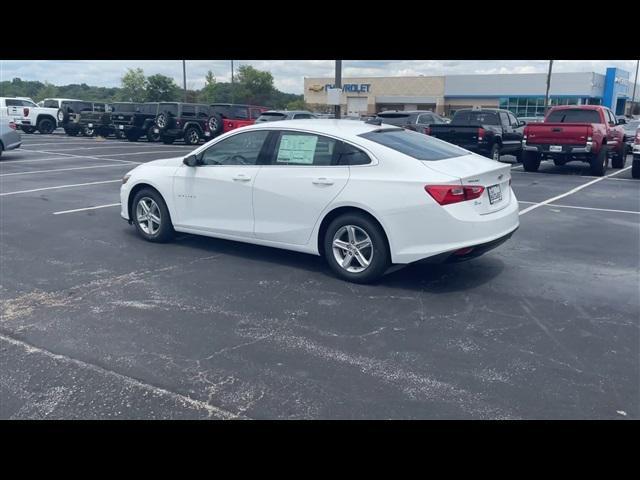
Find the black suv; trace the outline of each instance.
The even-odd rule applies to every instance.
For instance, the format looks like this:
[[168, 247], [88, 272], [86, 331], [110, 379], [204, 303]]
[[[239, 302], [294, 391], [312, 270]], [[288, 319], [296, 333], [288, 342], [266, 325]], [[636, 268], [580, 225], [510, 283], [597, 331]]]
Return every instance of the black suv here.
[[[86, 114], [95, 112], [99, 114], [106, 113], [106, 104], [82, 101], [63, 101], [59, 112], [58, 113], [58, 118], [62, 118], [61, 125], [67, 135], [76, 136], [81, 133], [87, 136], [92, 136], [95, 130], [92, 122]], [[83, 119], [81, 124], [81, 114], [85, 114]]]
[[183, 139], [186, 144], [191, 145], [197, 145], [201, 139], [206, 140], [210, 137], [207, 126], [211, 113], [211, 108], [207, 105], [201, 104], [174, 102], [160, 102], [154, 128], [160, 136], [161, 141], [166, 144], [171, 144], [178, 139]]
[[126, 137], [129, 141], [134, 142], [138, 141], [141, 137], [145, 136], [149, 142], [158, 142], [160, 139], [159, 129], [154, 125], [159, 112], [159, 102], [153, 102], [143, 103], [121, 102], [113, 105], [112, 119], [116, 133], [116, 137], [121, 138]]
[[379, 119], [384, 123], [402, 127], [409, 130], [417, 131], [421, 133], [429, 133], [429, 125], [434, 124], [443, 124], [447, 123], [447, 120], [431, 111], [423, 110], [399, 111], [386, 111], [378, 113], [376, 118]]

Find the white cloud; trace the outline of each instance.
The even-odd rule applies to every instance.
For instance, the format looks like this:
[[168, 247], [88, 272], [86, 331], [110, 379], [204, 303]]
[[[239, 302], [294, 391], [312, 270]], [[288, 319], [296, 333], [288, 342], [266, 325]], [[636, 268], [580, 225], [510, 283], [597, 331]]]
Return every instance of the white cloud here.
[[[12, 61], [0, 60], [0, 80], [10, 80], [16, 77], [26, 80], [38, 80], [60, 85], [75, 83], [86, 83], [90, 85], [111, 87], [119, 86], [121, 78], [128, 68], [142, 67], [146, 75], [160, 73], [171, 77], [182, 86], [182, 60], [151, 60], [129, 61], [82, 60]], [[343, 76], [400, 76], [507, 73], [545, 73], [548, 67], [548, 60], [510, 60], [506, 61], [462, 60], [404, 60], [356, 61], [344, 60], [343, 65]], [[288, 93], [303, 93], [303, 77], [333, 77], [335, 64], [333, 60], [237, 60], [233, 62], [236, 69], [243, 64], [248, 64], [262, 70], [268, 70], [273, 74], [276, 87]], [[187, 64], [187, 82], [189, 87], [202, 88], [207, 70], [212, 70], [218, 81], [230, 81], [231, 66], [228, 60], [189, 60]], [[636, 60], [607, 60], [563, 61], [554, 61], [554, 72], [568, 72], [591, 71], [604, 74], [607, 67], [614, 66], [627, 70], [634, 76]]]

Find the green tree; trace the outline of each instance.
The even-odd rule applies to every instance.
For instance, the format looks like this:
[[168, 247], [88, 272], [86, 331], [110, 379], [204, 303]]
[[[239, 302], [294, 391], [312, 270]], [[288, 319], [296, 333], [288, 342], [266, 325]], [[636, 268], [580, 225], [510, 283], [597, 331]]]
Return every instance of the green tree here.
[[304, 100], [305, 99], [297, 99], [287, 103], [286, 108], [289, 110], [308, 110], [308, 108]]
[[238, 70], [237, 82], [235, 94], [236, 101], [241, 101], [246, 103], [262, 105], [268, 102], [271, 98], [275, 90], [273, 77], [270, 72], [258, 70], [251, 66], [247, 65], [241, 65]]
[[216, 79], [212, 71], [210, 69], [205, 76], [205, 85], [199, 94], [199, 101], [206, 103], [212, 103], [216, 101], [216, 94], [217, 84]]
[[150, 102], [161, 101], [175, 101], [179, 100], [179, 94], [180, 90], [178, 86], [172, 78], [159, 74], [148, 77], [147, 82], [147, 93], [146, 100]]
[[128, 69], [124, 76], [121, 78], [122, 88], [119, 96], [123, 101], [142, 102], [145, 100], [146, 95], [147, 81], [143, 71], [140, 67], [135, 69]]
[[38, 90], [34, 97], [34, 101], [38, 102], [46, 98], [56, 97], [58, 93], [57, 87], [53, 85], [48, 82], [45, 82], [43, 87]]

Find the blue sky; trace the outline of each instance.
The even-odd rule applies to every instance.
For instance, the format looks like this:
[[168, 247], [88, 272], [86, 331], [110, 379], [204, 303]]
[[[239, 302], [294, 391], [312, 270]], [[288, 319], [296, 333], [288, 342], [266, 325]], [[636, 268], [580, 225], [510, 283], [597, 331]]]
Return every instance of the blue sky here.
[[[96, 60], [57, 60], [37, 61], [0, 60], [0, 80], [10, 80], [16, 77], [26, 80], [46, 81], [58, 85], [73, 83], [85, 83], [96, 86], [119, 87], [121, 78], [128, 68], [142, 67], [146, 75], [159, 73], [173, 77], [178, 84], [182, 84], [182, 60], [142, 60], [138, 61]], [[402, 60], [358, 61], [344, 60], [343, 65], [343, 76], [385, 76], [510, 73], [545, 73], [549, 65], [547, 60], [482, 61], [478, 60], [420, 60], [412, 61]], [[262, 70], [268, 70], [273, 74], [276, 87], [285, 92], [303, 94], [303, 77], [333, 76], [334, 70], [334, 60], [236, 60], [234, 65], [248, 64]], [[187, 84], [189, 88], [202, 88], [207, 70], [212, 70], [219, 81], [230, 81], [230, 62], [218, 60], [187, 61]], [[578, 72], [591, 71], [604, 74], [607, 67], [614, 66], [630, 71], [632, 79], [635, 74], [636, 60], [614, 60], [568, 61], [554, 61], [554, 72]]]

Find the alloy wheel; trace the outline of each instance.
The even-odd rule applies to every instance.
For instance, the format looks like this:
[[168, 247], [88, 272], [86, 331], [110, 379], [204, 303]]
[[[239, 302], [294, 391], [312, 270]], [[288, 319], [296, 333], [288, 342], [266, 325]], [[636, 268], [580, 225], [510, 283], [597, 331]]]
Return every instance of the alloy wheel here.
[[374, 253], [372, 240], [365, 230], [360, 227], [353, 225], [347, 225], [340, 228], [335, 234], [332, 241], [333, 254], [336, 261], [343, 269], [351, 273], [360, 273], [367, 269], [371, 263]]
[[145, 234], [153, 236], [157, 233], [161, 225], [161, 215], [159, 207], [155, 201], [149, 197], [143, 197], [138, 203], [136, 209], [136, 216], [138, 225]]

